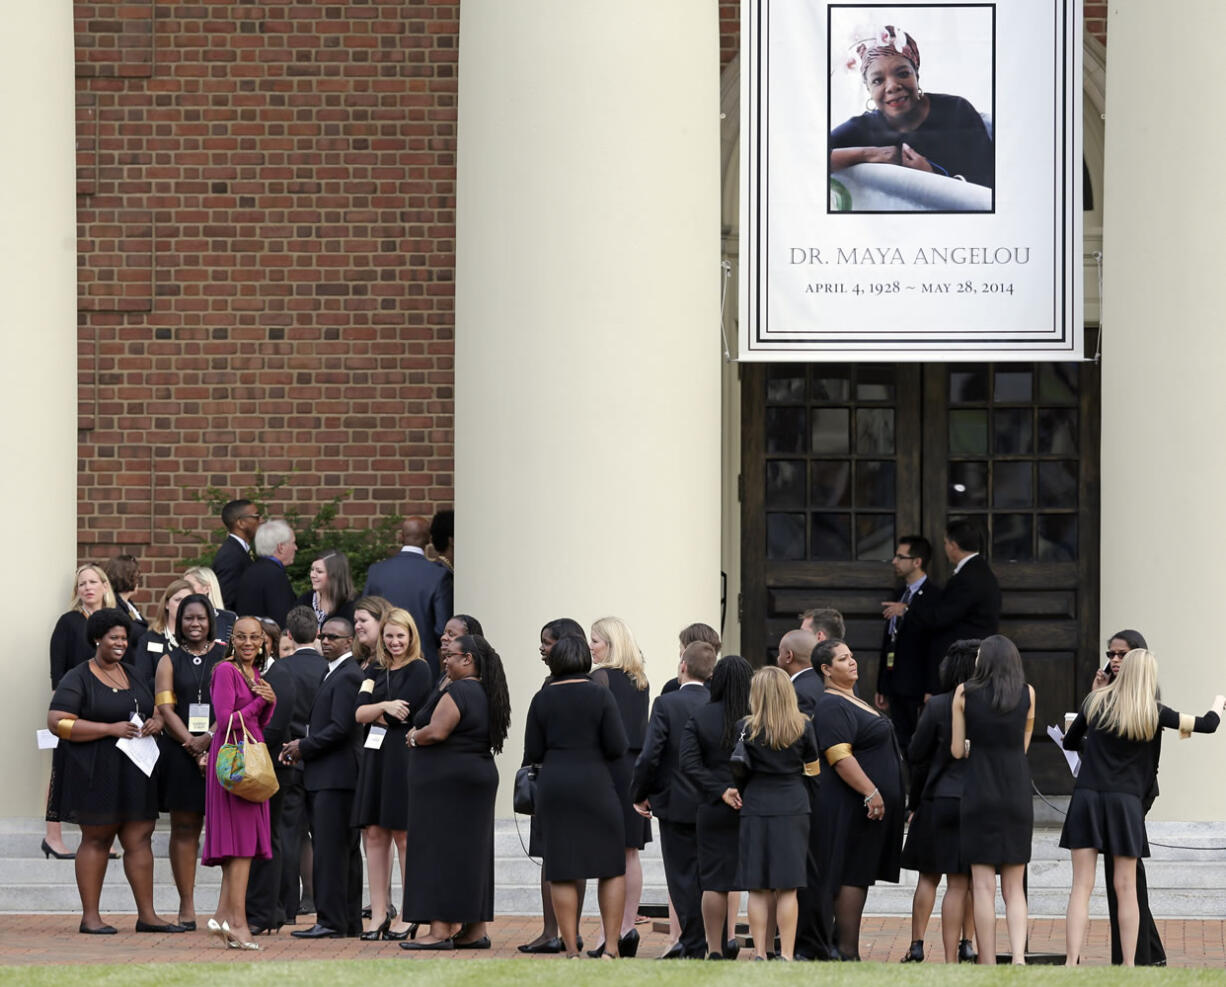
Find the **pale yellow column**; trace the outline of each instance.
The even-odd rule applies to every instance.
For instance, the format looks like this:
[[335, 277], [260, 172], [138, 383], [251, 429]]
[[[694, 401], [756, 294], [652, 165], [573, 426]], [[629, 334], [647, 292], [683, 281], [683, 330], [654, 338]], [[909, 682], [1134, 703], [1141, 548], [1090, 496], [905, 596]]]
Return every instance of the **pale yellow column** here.
[[6, 11], [9, 42], [0, 66], [0, 130], [6, 137], [6, 151], [0, 158], [0, 289], [3, 323], [0, 333], [0, 400], [3, 408], [5, 481], [0, 487], [0, 514], [4, 516], [6, 561], [0, 568], [0, 597], [8, 602], [5, 686], [0, 691], [0, 738], [8, 755], [0, 795], [0, 816], [41, 816], [50, 755], [35, 752], [34, 729], [44, 727], [50, 692], [48, 641], [57, 616], [65, 610], [76, 553], [76, 258], [73, 9], [69, 0], [50, 0], [44, 3], [14, 5]]
[[[1226, 421], [1226, 345], [1220, 289], [1226, 262], [1226, 243], [1219, 229], [1226, 214], [1226, 188], [1221, 179], [1226, 133], [1206, 122], [1206, 105], [1182, 70], [1159, 66], [1154, 53], [1184, 50], [1190, 25], [1196, 37], [1216, 37], [1226, 30], [1226, 7], [1216, 0], [1184, 0], [1176, 17], [1160, 4], [1111, 4], [1108, 49], [1104, 231], [1102, 487], [1102, 636], [1129, 626], [1142, 631], [1159, 660], [1163, 701], [1185, 712], [1204, 713], [1215, 693], [1226, 692], [1226, 664], [1222, 657], [1226, 564], [1221, 544], [1226, 467], [1222, 429]], [[1193, 821], [1226, 819], [1226, 788], [1221, 784], [1226, 732], [1181, 742], [1169, 731], [1162, 748], [1161, 793], [1150, 818]]]
[[604, 0], [465, 0], [461, 13], [458, 180], [456, 388], [457, 607], [478, 617], [505, 660], [512, 691], [513, 725], [502, 769], [499, 815], [509, 814], [510, 776], [520, 759], [525, 712], [545, 673], [537, 652], [539, 629], [549, 619], [569, 615], [585, 625], [610, 613], [630, 622], [647, 656], [653, 694], [676, 672], [678, 630], [697, 620], [718, 626], [720, 553], [719, 115], [717, 4], [710, 0], [610, 4]]

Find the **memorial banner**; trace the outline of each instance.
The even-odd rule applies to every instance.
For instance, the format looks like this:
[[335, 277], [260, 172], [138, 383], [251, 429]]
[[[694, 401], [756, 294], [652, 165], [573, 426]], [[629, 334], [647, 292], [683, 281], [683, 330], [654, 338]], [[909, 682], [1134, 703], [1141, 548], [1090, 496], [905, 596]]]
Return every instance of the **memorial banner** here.
[[1081, 3], [1074, 0], [998, 0], [992, 3], [833, 3], [820, 0], [742, 0], [739, 359], [869, 361], [1070, 360], [1083, 359], [1082, 134]]

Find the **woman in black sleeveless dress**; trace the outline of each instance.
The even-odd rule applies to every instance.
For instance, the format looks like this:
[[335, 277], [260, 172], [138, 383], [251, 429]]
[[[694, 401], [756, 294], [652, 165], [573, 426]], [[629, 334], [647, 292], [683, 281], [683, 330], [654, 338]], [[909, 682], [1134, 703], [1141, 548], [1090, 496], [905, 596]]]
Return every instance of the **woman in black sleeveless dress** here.
[[[636, 955], [640, 939], [635, 924], [642, 893], [642, 871], [640, 852], [652, 838], [650, 821], [635, 810], [630, 792], [634, 766], [644, 742], [649, 714], [649, 683], [644, 671], [644, 658], [629, 627], [619, 618], [605, 617], [592, 625], [590, 645], [596, 666], [590, 676], [593, 681], [609, 689], [618, 707], [629, 748], [614, 768], [614, 781], [621, 799], [626, 839], [626, 898], [619, 945], [619, 955], [629, 958]], [[602, 941], [589, 955], [598, 957], [603, 949]]]
[[1201, 717], [1180, 714], [1157, 701], [1158, 670], [1155, 656], [1146, 649], [1129, 650], [1120, 665], [1117, 677], [1107, 686], [1090, 694], [1065, 737], [1064, 748], [1081, 752], [1081, 765], [1059, 844], [1072, 851], [1073, 883], [1068, 906], [1066, 932], [1068, 966], [1078, 964], [1087, 926], [1089, 899], [1094, 885], [1097, 857], [1100, 852], [1113, 859], [1122, 964], [1134, 965], [1139, 927], [1136, 875], [1138, 859], [1149, 854], [1142, 802], [1156, 774], [1162, 728], [1179, 729], [1181, 736], [1216, 732], [1226, 699], [1216, 695], [1211, 710]]
[[1024, 887], [1024, 870], [1030, 859], [1033, 830], [1033, 806], [1030, 771], [1026, 757], [1034, 722], [1034, 689], [1025, 682], [1021, 659], [1015, 645], [1002, 635], [994, 635], [982, 640], [974, 676], [955, 691], [952, 707], [952, 756], [967, 759], [967, 770], [960, 810], [961, 849], [964, 861], [971, 866], [976, 931], [979, 940], [978, 963], [991, 965], [996, 963], [995, 907], [996, 873], [998, 868], [1014, 965], [1024, 963], [1028, 913]]
[[696, 822], [699, 883], [702, 890], [702, 910], [709, 957], [736, 958], [725, 940], [729, 892], [742, 890], [737, 881], [740, 818], [738, 812], [723, 800], [724, 793], [735, 786], [729, 761], [739, 735], [739, 722], [749, 714], [749, 694], [753, 671], [748, 661], [737, 655], [728, 655], [718, 661], [711, 679], [710, 702], [696, 711], [685, 727], [680, 752], [681, 769], [692, 781], [700, 797]]
[[960, 816], [966, 761], [954, 759], [951, 752], [952, 702], [955, 688], [973, 676], [979, 639], [955, 641], [940, 664], [941, 692], [927, 701], [907, 750], [907, 760], [922, 776], [912, 797], [913, 813], [901, 857], [901, 866], [919, 873], [912, 905], [912, 943], [902, 962], [915, 962], [924, 960], [924, 937], [942, 874], [946, 876], [947, 886], [941, 909], [941, 929], [945, 963], [955, 963], [972, 959], [973, 917], [968, 909], [969, 869], [961, 857]]
[[408, 924], [402, 920], [392, 927], [393, 914], [388, 897], [393, 844], [399, 854], [402, 884], [412, 876], [407, 872], [408, 754], [406, 739], [412, 719], [427, 703], [434, 684], [430, 669], [422, 654], [419, 634], [411, 614], [395, 607], [384, 614], [374, 662], [365, 672], [356, 702], [355, 719], [368, 727], [360, 761], [351, 825], [365, 829], [371, 906], [370, 927], [359, 935], [363, 940], [404, 939], [408, 932]]
[[891, 720], [858, 698], [854, 692], [859, 667], [846, 643], [833, 639], [821, 642], [811, 656], [815, 668], [823, 675], [825, 690], [812, 713], [819, 747], [832, 770], [823, 778], [816, 802], [827, 824], [824, 846], [827, 856], [824, 869], [819, 863], [819, 873], [826, 873], [826, 886], [833, 895], [836, 945], [843, 959], [858, 960], [860, 927], [868, 888], [877, 881], [898, 882], [904, 821], [904, 789], [902, 764]]
[[487, 926], [494, 914], [494, 811], [499, 778], [492, 755], [501, 751], [510, 722], [509, 694], [500, 657], [481, 635], [464, 635], [447, 644], [442, 656], [446, 687], [428, 707], [417, 714], [407, 739], [410, 748], [408, 845], [412, 856], [411, 879], [406, 884], [402, 911], [407, 920], [431, 923], [428, 937], [400, 944], [405, 949], [489, 949]]
[[179, 604], [174, 633], [179, 645], [159, 659], [155, 680], [155, 702], [166, 724], [160, 743], [161, 808], [170, 813], [171, 827], [169, 857], [179, 899], [178, 923], [193, 932], [196, 926], [194, 889], [205, 808], [205, 781], [200, 761], [207, 756], [215, 726], [210, 689], [213, 666], [225, 656], [227, 646], [216, 641], [213, 609], [207, 596], [191, 594]]
[[536, 810], [544, 838], [544, 880], [548, 880], [560, 934], [569, 956], [578, 956], [579, 889], [588, 878], [597, 878], [602, 924], [606, 939], [604, 957], [615, 958], [624, 908], [625, 886], [625, 835], [620, 802], [613, 778], [613, 766], [626, 752], [626, 740], [617, 706], [608, 690], [588, 680], [591, 663], [589, 646], [581, 637], [564, 636], [552, 648], [549, 659], [552, 680], [533, 698], [526, 720], [523, 764], [539, 764]]

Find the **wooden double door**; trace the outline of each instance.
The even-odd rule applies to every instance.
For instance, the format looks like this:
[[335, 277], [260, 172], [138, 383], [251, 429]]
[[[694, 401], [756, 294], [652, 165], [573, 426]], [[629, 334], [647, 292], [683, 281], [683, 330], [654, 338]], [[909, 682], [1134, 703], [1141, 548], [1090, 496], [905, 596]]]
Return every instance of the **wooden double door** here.
[[1030, 759], [1036, 782], [1045, 793], [1067, 793], [1073, 784], [1062, 756], [1043, 729], [1077, 707], [1093, 676], [1102, 643], [1098, 640], [1099, 372], [1096, 364], [822, 364], [742, 364], [742, 589], [740, 603], [743, 652], [756, 665], [774, 658], [781, 634], [797, 625], [799, 612], [814, 607], [833, 607], [843, 614], [860, 669], [859, 693], [867, 697], [874, 693], [883, 631], [880, 603], [898, 594], [890, 563], [899, 536], [921, 533], [935, 545], [931, 575], [943, 586], [951, 570], [941, 548], [946, 522], [957, 517], [972, 519], [986, 536], [986, 554], [1003, 590], [1002, 632], [1018, 645], [1037, 696], [1037, 718]]

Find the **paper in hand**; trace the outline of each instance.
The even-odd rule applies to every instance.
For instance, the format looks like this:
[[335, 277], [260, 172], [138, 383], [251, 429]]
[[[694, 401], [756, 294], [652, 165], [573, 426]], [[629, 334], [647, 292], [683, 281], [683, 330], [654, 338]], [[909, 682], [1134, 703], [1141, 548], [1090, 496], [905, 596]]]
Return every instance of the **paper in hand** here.
[[1074, 751], [1065, 750], [1063, 746], [1063, 742], [1065, 734], [1058, 726], [1047, 726], [1047, 734], [1057, 745], [1061, 750], [1064, 755], [1073, 776], [1077, 777], [1080, 766], [1080, 759], [1078, 754]]
[[[160, 754], [160, 750], [155, 737], [122, 738], [116, 741], [116, 747], [128, 757], [147, 777], [151, 776], [154, 767]], [[134, 713], [130, 721], [139, 727], [143, 726], [143, 721], [140, 716]]]

